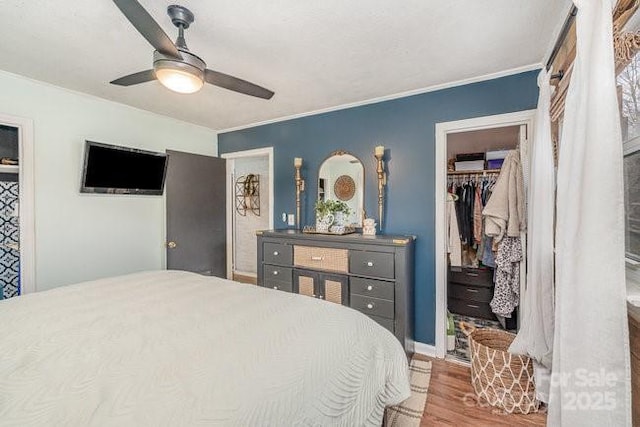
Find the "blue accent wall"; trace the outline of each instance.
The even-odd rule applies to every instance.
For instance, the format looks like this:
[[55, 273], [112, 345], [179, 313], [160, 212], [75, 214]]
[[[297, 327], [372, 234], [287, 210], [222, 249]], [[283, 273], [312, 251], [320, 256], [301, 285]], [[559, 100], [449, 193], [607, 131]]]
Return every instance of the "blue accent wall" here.
[[537, 103], [537, 70], [519, 74], [402, 98], [218, 134], [219, 154], [271, 146], [274, 147], [275, 228], [287, 228], [281, 220], [281, 213], [295, 213], [294, 157], [302, 157], [304, 161], [302, 174], [306, 181], [306, 191], [303, 195], [302, 224], [313, 224], [315, 220], [313, 207], [317, 192], [317, 177], [320, 164], [335, 149], [344, 149], [361, 159], [365, 168], [365, 209], [370, 217], [377, 217], [377, 182], [373, 150], [375, 145], [384, 145], [388, 172], [384, 233], [416, 235], [415, 338], [419, 342], [435, 344], [435, 127], [435, 123], [534, 109]]

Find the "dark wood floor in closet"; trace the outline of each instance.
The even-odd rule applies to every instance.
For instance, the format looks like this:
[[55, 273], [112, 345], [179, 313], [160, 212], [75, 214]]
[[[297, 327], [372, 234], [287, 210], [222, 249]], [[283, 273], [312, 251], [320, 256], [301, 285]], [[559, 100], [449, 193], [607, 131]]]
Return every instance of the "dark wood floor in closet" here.
[[525, 426], [544, 426], [546, 422], [546, 413], [539, 413], [526, 415], [518, 414], [504, 414], [492, 407], [483, 407], [473, 404], [473, 399], [464, 396], [475, 396], [470, 381], [470, 369], [463, 365], [438, 359], [433, 359], [423, 356], [417, 355], [413, 357], [432, 361], [432, 371], [425, 409], [421, 422], [421, 426], [490, 426], [494, 427]]

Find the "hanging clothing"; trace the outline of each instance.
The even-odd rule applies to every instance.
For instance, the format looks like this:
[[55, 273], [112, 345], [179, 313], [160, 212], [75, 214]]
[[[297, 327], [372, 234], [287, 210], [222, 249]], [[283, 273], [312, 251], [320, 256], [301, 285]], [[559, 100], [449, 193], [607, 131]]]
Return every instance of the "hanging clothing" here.
[[456, 212], [456, 205], [454, 197], [451, 193], [448, 193], [447, 198], [447, 212], [446, 216], [447, 220], [447, 230], [448, 234], [447, 245], [447, 251], [449, 254], [449, 262], [452, 267], [462, 267], [462, 250], [459, 230], [458, 229], [458, 218]]
[[[631, 393], [630, 358], [625, 281], [625, 221], [622, 143], [614, 63], [612, 17], [613, 0], [573, 0], [578, 9], [576, 20], [576, 55], [566, 99], [557, 177], [556, 254], [556, 302], [553, 350], [553, 372], [547, 421], [549, 426], [631, 426]], [[606, 375], [607, 381], [585, 384], [586, 376]], [[604, 396], [604, 404], [599, 404], [598, 396]]]
[[510, 352], [531, 357], [534, 361], [534, 372], [536, 387], [536, 398], [548, 404], [550, 382], [544, 380], [550, 376], [552, 357], [554, 322], [554, 223], [555, 175], [549, 111], [551, 94], [550, 78], [551, 72], [544, 69], [538, 75], [539, 97], [535, 120], [534, 139], [531, 146], [530, 187], [528, 194], [528, 253], [527, 287], [523, 300], [520, 330], [509, 348]]
[[505, 318], [509, 318], [514, 309], [518, 306], [520, 297], [520, 264], [523, 255], [520, 237], [512, 237], [506, 236], [500, 242], [497, 255], [495, 261], [496, 265], [493, 298], [490, 304], [493, 312], [497, 315]]
[[482, 255], [482, 263], [486, 266], [494, 268], [496, 267], [495, 257], [492, 249], [493, 245], [493, 238], [486, 236], [483, 242], [484, 248]]
[[483, 224], [482, 211], [483, 207], [482, 202], [482, 197], [481, 184], [474, 184], [475, 191], [474, 194], [473, 226], [474, 243], [480, 244], [482, 239], [483, 232]]
[[504, 236], [519, 237], [521, 232], [526, 231], [526, 222], [523, 181], [519, 154], [518, 150], [512, 150], [507, 155], [503, 163], [502, 168], [489, 200], [483, 211], [486, 220], [485, 225], [485, 233], [489, 236], [494, 237], [498, 243]]

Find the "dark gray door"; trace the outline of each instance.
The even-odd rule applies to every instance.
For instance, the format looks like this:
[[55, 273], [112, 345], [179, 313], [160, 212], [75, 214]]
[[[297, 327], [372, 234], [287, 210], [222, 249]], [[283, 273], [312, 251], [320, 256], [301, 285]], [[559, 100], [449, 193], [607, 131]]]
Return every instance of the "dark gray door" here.
[[167, 268], [194, 272], [226, 278], [226, 171], [225, 160], [220, 158], [167, 150], [169, 156], [166, 185], [167, 259]]

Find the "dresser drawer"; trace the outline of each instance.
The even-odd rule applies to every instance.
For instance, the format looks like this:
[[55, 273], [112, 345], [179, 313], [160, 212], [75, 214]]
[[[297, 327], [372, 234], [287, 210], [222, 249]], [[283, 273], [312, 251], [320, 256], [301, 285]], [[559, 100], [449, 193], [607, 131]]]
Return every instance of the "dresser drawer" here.
[[493, 296], [493, 289], [488, 287], [465, 285], [453, 283], [449, 283], [448, 288], [448, 297], [453, 298], [471, 301], [490, 303]]
[[449, 297], [448, 300], [448, 310], [454, 313], [462, 315], [487, 319], [491, 320], [495, 320], [496, 318], [490, 307], [489, 303], [471, 301], [458, 299]]
[[392, 333], [394, 333], [394, 320], [376, 316], [371, 315], [367, 317], [369, 317], [373, 320]]
[[393, 282], [389, 282], [371, 279], [368, 279], [356, 277], [352, 277], [350, 281], [350, 290], [351, 294], [356, 294], [369, 297], [380, 298], [378, 299], [394, 300], [394, 296], [395, 286]]
[[376, 277], [387, 278], [393, 279], [395, 277], [394, 258], [394, 253], [374, 252], [352, 250], [350, 251], [349, 264], [349, 271], [354, 274]]
[[292, 268], [275, 266], [271, 265], [264, 265], [263, 270], [265, 287], [267, 283], [277, 282], [287, 284], [292, 284]]
[[304, 267], [312, 269], [333, 271], [347, 273], [348, 271], [348, 250], [344, 249], [340, 249], [317, 247], [301, 246], [295, 245], [293, 250], [294, 256], [294, 265], [298, 267]]
[[263, 247], [263, 262], [271, 264], [288, 265], [292, 265], [293, 253], [291, 245], [282, 244], [274, 243], [265, 243]]
[[483, 269], [465, 268], [459, 269], [450, 269], [448, 273], [448, 282], [452, 283], [466, 284], [490, 287], [493, 287], [493, 270], [487, 268]]
[[356, 309], [368, 315], [378, 316], [389, 319], [394, 319], [394, 302], [392, 301], [368, 297], [355, 294], [351, 294], [351, 307]]
[[282, 282], [275, 280], [270, 279], [272, 278], [268, 278], [264, 280], [264, 287], [287, 292], [293, 292], [293, 285], [292, 283], [288, 283]]

